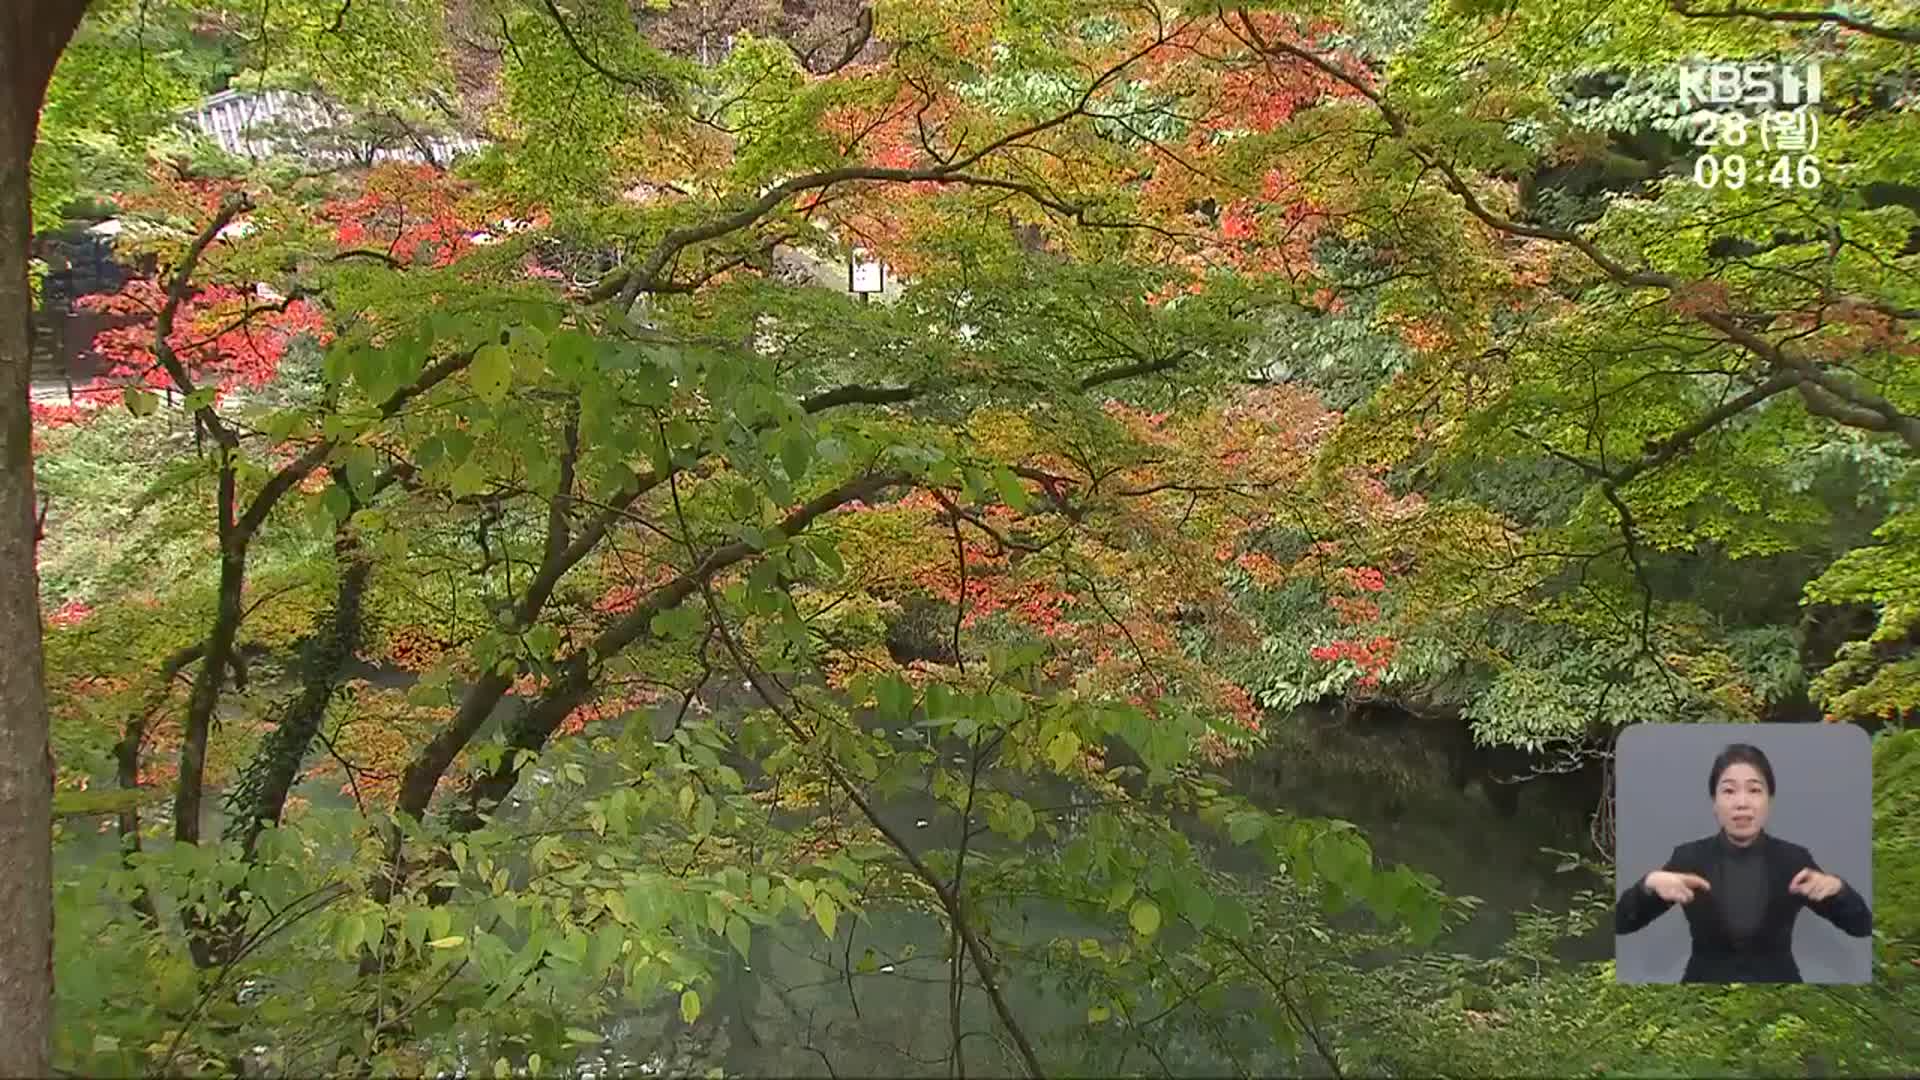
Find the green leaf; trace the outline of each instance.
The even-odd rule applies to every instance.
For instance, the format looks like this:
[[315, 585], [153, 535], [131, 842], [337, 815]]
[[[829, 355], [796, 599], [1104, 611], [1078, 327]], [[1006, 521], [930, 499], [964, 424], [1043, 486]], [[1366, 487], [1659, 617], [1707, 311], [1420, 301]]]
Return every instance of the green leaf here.
[[667, 639], [682, 639], [690, 637], [704, 626], [706, 620], [699, 609], [688, 605], [679, 605], [656, 614], [650, 622], [650, 629], [656, 636]]
[[487, 344], [476, 350], [468, 370], [469, 381], [476, 395], [482, 400], [496, 405], [505, 399], [512, 383], [513, 357], [506, 347], [496, 344]]
[[816, 893], [812, 908], [815, 919], [828, 939], [834, 937], [837, 922], [838, 906], [831, 896], [824, 892]]
[[352, 501], [346, 490], [338, 484], [332, 484], [325, 489], [320, 498], [321, 504], [331, 515], [336, 522], [345, 522], [351, 513]]
[[145, 417], [155, 412], [158, 407], [158, 397], [150, 391], [130, 388], [123, 393], [123, 400], [129, 412], [136, 417]]
[[465, 937], [460, 935], [452, 935], [432, 940], [427, 943], [430, 948], [441, 949], [446, 949], [459, 947], [465, 943]]
[[812, 550], [816, 558], [832, 577], [839, 577], [845, 574], [845, 565], [836, 545], [830, 540], [823, 537], [815, 537]]
[[1251, 935], [1252, 927], [1250, 915], [1246, 908], [1238, 899], [1229, 896], [1220, 898], [1215, 902], [1213, 922], [1219, 929], [1237, 939], [1245, 939]]
[[1112, 1011], [1106, 1006], [1091, 1006], [1087, 1012], [1087, 1019], [1089, 1023], [1094, 1024], [1102, 1023], [1109, 1019]]
[[929, 721], [936, 721], [950, 717], [955, 710], [956, 697], [950, 687], [942, 683], [931, 683], [926, 687], [925, 698], [925, 711]]
[[750, 928], [743, 918], [737, 915], [732, 915], [727, 919], [725, 934], [729, 942], [744, 960], [748, 959], [751, 933]]
[[1142, 937], [1152, 937], [1161, 926], [1161, 913], [1157, 905], [1148, 900], [1142, 899], [1134, 903], [1129, 914], [1129, 923]]
[[1264, 816], [1256, 811], [1242, 811], [1227, 818], [1230, 841], [1236, 845], [1245, 843], [1257, 836], [1265, 829], [1266, 823]]
[[624, 926], [631, 925], [633, 921], [628, 901], [625, 893], [610, 891], [604, 897], [608, 911], [617, 924]]
[[998, 466], [993, 473], [993, 481], [1002, 501], [1017, 511], [1024, 512], [1029, 508], [1028, 494], [1023, 485], [1007, 466]]
[[598, 342], [593, 337], [576, 330], [564, 330], [551, 337], [549, 344], [549, 363], [555, 375], [570, 382], [578, 384], [591, 377], [595, 370], [594, 360], [598, 350]]
[[531, 654], [542, 659], [552, 659], [561, 641], [560, 632], [554, 627], [542, 624], [534, 627], [526, 633], [525, 640]]
[[468, 460], [454, 471], [449, 480], [450, 489], [455, 498], [464, 498], [478, 493], [487, 486], [487, 476], [485, 470], [477, 460]]
[[661, 407], [669, 402], [672, 387], [667, 375], [658, 365], [645, 360], [638, 361], [625, 385], [627, 392], [637, 403], [645, 407]]
[[349, 372], [360, 385], [370, 400], [381, 401], [390, 396], [397, 387], [398, 381], [395, 375], [395, 366], [388, 351], [383, 349], [358, 349], [349, 354], [348, 363]]
[[367, 928], [365, 919], [361, 916], [348, 915], [342, 918], [337, 937], [342, 955], [350, 957], [357, 952], [365, 941]]
[[597, 1033], [586, 1029], [575, 1027], [570, 1027], [565, 1030], [565, 1037], [571, 1042], [583, 1044], [597, 1044], [603, 1041], [603, 1037]]
[[684, 1022], [688, 1024], [693, 1024], [700, 1014], [701, 1008], [701, 1000], [699, 994], [694, 989], [688, 989], [682, 993], [680, 1001], [680, 1013]]
[[979, 501], [990, 483], [988, 476], [982, 470], [968, 465], [962, 472], [962, 480], [963, 490], [969, 501], [975, 502]]
[[1215, 899], [1205, 879], [1196, 873], [1178, 875], [1175, 882], [1175, 890], [1181, 913], [1196, 929], [1205, 930], [1212, 921], [1215, 909]]
[[[598, 978], [603, 976], [618, 962], [626, 935], [617, 921], [608, 921], [602, 923], [591, 937], [584, 965], [591, 977]], [[611, 892], [608, 896], [609, 901], [619, 901], [619, 894]], [[612, 911], [615, 903], [609, 902], [608, 907]], [[624, 903], [620, 908], [624, 912]]]
[[1047, 747], [1047, 756], [1055, 771], [1062, 772], [1077, 758], [1081, 746], [1079, 738], [1070, 731], [1062, 731], [1056, 735]]
[[1023, 800], [1013, 799], [1007, 805], [1007, 836], [1016, 841], [1023, 840], [1033, 832], [1037, 824], [1035, 815], [1030, 805]]
[[1425, 904], [1416, 907], [1407, 914], [1407, 921], [1412, 933], [1414, 943], [1420, 947], [1427, 947], [1438, 937], [1441, 927], [1441, 912], [1437, 904]]
[[876, 703], [880, 719], [888, 723], [899, 723], [906, 717], [914, 701], [914, 690], [896, 673], [890, 672], [875, 685]]
[[803, 427], [796, 427], [783, 435], [780, 450], [781, 461], [790, 481], [797, 484], [804, 476], [814, 453], [813, 441]]

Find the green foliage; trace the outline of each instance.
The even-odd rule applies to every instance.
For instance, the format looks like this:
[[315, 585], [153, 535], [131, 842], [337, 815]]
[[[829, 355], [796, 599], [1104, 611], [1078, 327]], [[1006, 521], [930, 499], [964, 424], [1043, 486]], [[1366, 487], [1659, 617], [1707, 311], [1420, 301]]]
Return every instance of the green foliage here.
[[[1601, 925], [1609, 897], [1590, 891], [1569, 911], [1521, 911], [1502, 954], [1479, 960], [1435, 950], [1477, 907], [1416, 866], [1387, 864], [1354, 825], [1257, 804], [1210, 770], [1262, 750], [1307, 754], [1286, 714], [1328, 699], [1388, 703], [1469, 725], [1478, 743], [1542, 753], [1604, 741], [1629, 722], [1769, 719], [1804, 691], [1798, 603], [1870, 607], [1877, 626], [1809, 684], [1834, 715], [1903, 722], [1915, 707], [1920, 531], [1896, 412], [1920, 409], [1911, 329], [1911, 208], [1866, 197], [1912, 172], [1912, 110], [1868, 92], [1905, 58], [1870, 42], [1833, 92], [1854, 105], [1823, 134], [1836, 190], [1699, 189], [1657, 151], [1670, 126], [1653, 70], [1690, 53], [1769, 55], [1792, 29], [1685, 17], [1661, 3], [1188, 5], [1163, 12], [1076, 1], [880, 3], [872, 49], [826, 77], [766, 23], [703, 68], [660, 47], [623, 0], [448, 6], [409, 1], [103, 5], [63, 62], [35, 163], [39, 221], [97, 182], [168, 224], [138, 248], [176, 272], [220, 191], [253, 190], [246, 226], [204, 246], [190, 282], [312, 298], [333, 336], [297, 346], [272, 382], [214, 398], [196, 426], [147, 387], [101, 415], [35, 432], [50, 529], [40, 552], [60, 777], [59, 1063], [66, 1072], [496, 1073], [584, 1068], [626, 1038], [657, 1044], [750, 1022], [791, 951], [820, 986], [897, 973], [885, 935], [905, 919], [941, 945], [958, 1029], [972, 1008], [1040, 1062], [971, 1058], [969, 1068], [1267, 1074], [1803, 1071], [1811, 1054], [1850, 1074], [1910, 1066], [1911, 928], [1895, 913], [1876, 944], [1882, 992], [1680, 994], [1615, 987], [1605, 966], [1563, 964], [1555, 946]], [[209, 160], [166, 128], [175, 108], [218, 86], [315, 90], [359, 118], [427, 130], [482, 111], [494, 147], [460, 174]], [[166, 842], [165, 796], [182, 770], [214, 787], [277, 762], [296, 720], [318, 730], [256, 845]], [[1875, 746], [1880, 908], [1912, 900], [1912, 739], [1892, 730]], [[887, 260], [893, 287], [874, 303], [823, 286], [856, 244]], [[248, 681], [203, 669], [189, 705], [194, 649], [234, 638]], [[108, 792], [116, 745], [144, 730], [141, 777]], [[364, 574], [351, 651], [330, 626]], [[1064, 1024], [1027, 1016], [1024, 994], [1066, 1003]], [[142, 841], [87, 831], [143, 813]], [[1410, 786], [1386, 765], [1359, 774], [1380, 788]]]
[[1904, 952], [1910, 955], [1920, 941], [1920, 921], [1911, 906], [1897, 899], [1920, 894], [1920, 858], [1915, 857], [1916, 828], [1920, 828], [1920, 806], [1916, 806], [1915, 776], [1920, 767], [1920, 732], [1907, 730], [1879, 732], [1873, 741], [1876, 925], [1889, 941], [1889, 950], [1896, 958]]
[[1900, 719], [1920, 709], [1920, 655], [1916, 655], [1914, 641], [1920, 625], [1920, 513], [1908, 508], [1892, 515], [1874, 532], [1875, 543], [1848, 551], [1805, 587], [1809, 603], [1864, 603], [1873, 605], [1879, 622], [1867, 639], [1842, 643], [1833, 663], [1817, 676], [1813, 689], [1828, 712], [1835, 717]]
[[146, 172], [146, 146], [171, 126], [174, 112], [214, 88], [219, 53], [184, 28], [180, 16], [190, 5], [109, 0], [90, 6], [89, 17], [61, 57], [47, 92], [32, 163], [33, 223], [39, 228], [58, 226], [63, 209], [72, 201], [138, 186]]

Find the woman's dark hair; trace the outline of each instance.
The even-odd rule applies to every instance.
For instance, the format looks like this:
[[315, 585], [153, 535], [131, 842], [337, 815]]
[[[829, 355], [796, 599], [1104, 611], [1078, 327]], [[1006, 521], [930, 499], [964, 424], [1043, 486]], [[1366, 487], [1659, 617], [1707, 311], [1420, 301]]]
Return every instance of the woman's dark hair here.
[[1735, 743], [1725, 747], [1713, 761], [1709, 779], [1709, 796], [1714, 795], [1721, 775], [1732, 764], [1745, 764], [1754, 768], [1761, 776], [1771, 797], [1776, 791], [1775, 777], [1767, 757], [1760, 749], [1749, 744]]

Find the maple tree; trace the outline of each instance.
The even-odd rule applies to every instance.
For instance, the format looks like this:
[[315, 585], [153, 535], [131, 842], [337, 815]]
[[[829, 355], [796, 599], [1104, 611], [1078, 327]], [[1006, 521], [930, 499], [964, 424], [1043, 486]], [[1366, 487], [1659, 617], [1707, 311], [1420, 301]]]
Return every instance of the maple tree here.
[[[1295, 706], [1346, 699], [1451, 715], [1487, 744], [1584, 749], [1635, 719], [1761, 718], [1809, 687], [1833, 717], [1904, 721], [1914, 706], [1910, 494], [1916, 401], [1910, 206], [1839, 204], [1814, 191], [1704, 191], [1671, 173], [1618, 200], [1541, 199], [1542, 170], [1589, 165], [1610, 123], [1568, 86], [1590, 65], [1641, 74], [1703, 46], [1860, 57], [1833, 92], [1869, 101], [1901, 38], [1856, 42], [1757, 16], [1720, 25], [1662, 5], [1177, 5], [882, 3], [846, 14], [844, 51], [756, 36], [772, 17], [736, 11], [729, 46], [616, 0], [248, 5], [106, 5], [60, 68], [38, 168], [75, 184], [78, 148], [165, 163], [114, 174], [122, 216], [163, 226], [138, 245], [161, 269], [85, 305], [127, 319], [94, 342], [111, 365], [82, 408], [34, 405], [36, 451], [53, 502], [41, 558], [62, 805], [90, 808], [119, 844], [61, 893], [126, 901], [61, 919], [62, 1067], [93, 1071], [528, 1068], [581, 1056], [622, 1000], [696, 1021], [782, 925], [807, 923], [835, 944], [888, 908], [929, 915], [946, 943], [951, 1063], [965, 1073], [964, 1014], [982, 1008], [1005, 1048], [988, 1068], [1043, 1075], [1091, 1031], [1142, 1053], [1173, 1028], [1245, 1074], [1341, 1062], [1361, 1036], [1321, 1010], [1328, 992], [1371, 993], [1309, 906], [1368, 908], [1381, 946], [1428, 942], [1468, 909], [1412, 868], [1382, 866], [1353, 828], [1257, 807], [1210, 770], [1257, 754]], [[139, 16], [192, 39], [229, 37], [248, 84], [302, 86], [409, 130], [426, 112], [484, 117], [493, 145], [465, 163], [233, 161], [204, 169], [156, 143], [144, 112], [86, 107], [84, 65]], [[1833, 116], [1826, 150], [1851, 190], [1898, 182], [1911, 102]], [[1780, 621], [1809, 601], [1870, 606], [1873, 624], [1809, 673]], [[839, 264], [857, 246], [887, 262], [894, 289], [878, 304], [789, 279]], [[1050, 1032], [1011, 995], [1018, 980], [1057, 980], [1086, 1022]], [[1019, 897], [1070, 909], [1099, 935], [1027, 942]], [[954, 826], [950, 842], [902, 832], [889, 802], [915, 792]], [[1720, 588], [1769, 558], [1795, 560], [1784, 600]], [[193, 48], [169, 56], [152, 109], [196, 78]], [[1272, 874], [1236, 878], [1215, 857], [1242, 845]], [[1089, 797], [1059, 811], [1034, 792], [1054, 783]], [[95, 521], [128, 531], [102, 556]]]

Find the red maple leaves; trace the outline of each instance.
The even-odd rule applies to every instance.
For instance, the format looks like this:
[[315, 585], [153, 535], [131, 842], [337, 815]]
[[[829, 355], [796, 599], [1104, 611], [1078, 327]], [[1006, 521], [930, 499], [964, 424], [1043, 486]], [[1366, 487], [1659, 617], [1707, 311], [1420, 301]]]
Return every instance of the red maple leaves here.
[[[1374, 690], [1391, 664], [1399, 644], [1390, 636], [1377, 634], [1369, 639], [1337, 639], [1309, 650], [1310, 658], [1322, 663], [1337, 664], [1344, 661], [1353, 663], [1362, 672], [1355, 685], [1362, 690]], [[1377, 623], [1381, 614], [1379, 603], [1370, 597], [1386, 591], [1386, 578], [1380, 569], [1371, 566], [1341, 567], [1333, 572], [1335, 579], [1349, 589], [1362, 595], [1330, 595], [1327, 603], [1347, 625], [1356, 626]]]
[[[988, 540], [967, 540], [962, 545], [965, 574], [964, 599], [961, 586], [961, 560], [952, 558], [920, 567], [910, 576], [931, 597], [962, 607], [961, 626], [969, 629], [986, 619], [1003, 614], [1050, 639], [1070, 638], [1073, 630], [1066, 616], [1079, 597], [1045, 578], [1011, 573], [1006, 552], [993, 551]], [[1003, 523], [1014, 516], [1004, 507], [989, 507], [983, 517]]]
[[45, 404], [33, 402], [28, 405], [32, 422], [36, 429], [57, 427], [80, 422], [92, 414], [92, 410], [84, 406], [72, 404]]
[[443, 267], [473, 247], [472, 237], [481, 226], [480, 217], [467, 202], [467, 191], [441, 171], [425, 164], [383, 163], [368, 172], [359, 195], [327, 202], [320, 209], [321, 217], [335, 226], [335, 242], [344, 248], [376, 251], [405, 266], [418, 262]]
[[[205, 287], [182, 303], [167, 343], [197, 384], [225, 388], [262, 385], [273, 378], [290, 342], [303, 333], [323, 343], [331, 336], [321, 311], [301, 299], [272, 304], [223, 284]], [[94, 338], [94, 349], [109, 363], [108, 377], [116, 382], [132, 381], [155, 387], [171, 386], [172, 379], [159, 364], [155, 349], [153, 322], [166, 302], [163, 288], [151, 279], [130, 281], [118, 293], [89, 295], [78, 302], [83, 309], [109, 314], [144, 316], [140, 321], [102, 331]], [[110, 394], [114, 383], [95, 383], [95, 390]]]
[[83, 621], [92, 615], [94, 610], [90, 605], [78, 600], [71, 600], [60, 607], [46, 614], [45, 619], [50, 628], [65, 628]]
[[1364, 672], [1355, 685], [1370, 690], [1379, 684], [1379, 677], [1388, 669], [1397, 648], [1397, 641], [1382, 634], [1364, 642], [1359, 640], [1338, 640], [1310, 649], [1309, 654], [1314, 660], [1327, 663], [1351, 661]]
[[1368, 566], [1342, 568], [1336, 572], [1350, 587], [1364, 592], [1375, 593], [1383, 591], [1385, 587], [1385, 579], [1383, 573], [1376, 568]]

